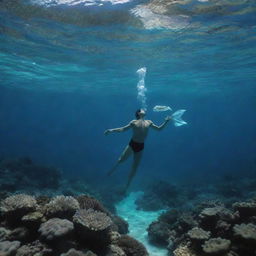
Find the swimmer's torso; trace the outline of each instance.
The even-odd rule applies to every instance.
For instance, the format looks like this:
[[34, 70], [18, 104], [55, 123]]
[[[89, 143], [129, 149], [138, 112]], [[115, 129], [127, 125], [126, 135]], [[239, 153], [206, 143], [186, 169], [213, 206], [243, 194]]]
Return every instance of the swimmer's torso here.
[[153, 121], [148, 120], [144, 120], [140, 119], [138, 120], [134, 120], [132, 121], [133, 133], [132, 139], [136, 142], [143, 143], [147, 136], [148, 132], [148, 130], [152, 122]]

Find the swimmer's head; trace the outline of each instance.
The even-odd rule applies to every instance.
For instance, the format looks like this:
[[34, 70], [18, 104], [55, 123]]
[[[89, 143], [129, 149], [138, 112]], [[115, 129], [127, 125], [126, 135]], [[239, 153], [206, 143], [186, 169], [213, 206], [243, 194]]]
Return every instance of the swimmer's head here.
[[136, 118], [137, 120], [144, 117], [146, 114], [145, 110], [143, 109], [138, 109], [135, 113]]

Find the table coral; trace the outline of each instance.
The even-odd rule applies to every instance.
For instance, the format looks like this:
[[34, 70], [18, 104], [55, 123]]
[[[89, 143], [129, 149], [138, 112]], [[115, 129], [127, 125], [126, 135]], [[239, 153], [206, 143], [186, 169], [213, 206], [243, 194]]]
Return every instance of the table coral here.
[[66, 196], [60, 195], [62, 196], [57, 196], [51, 200], [48, 204], [45, 205], [45, 211], [47, 216], [51, 218], [54, 217], [60, 218], [64, 218], [71, 219], [76, 210], [78, 210], [80, 207], [78, 201], [74, 198], [70, 196]]
[[202, 241], [209, 239], [211, 235], [211, 232], [203, 230], [203, 229], [196, 227], [194, 228], [190, 230], [189, 230], [187, 234], [189, 238], [193, 241], [193, 240]]
[[35, 198], [32, 196], [27, 195], [23, 194], [18, 194], [16, 195], [10, 196], [1, 202], [0, 211], [1, 213], [6, 214], [14, 213], [17, 214], [17, 212], [21, 211], [23, 213], [21, 214], [26, 214], [27, 212], [35, 210], [37, 205], [36, 202]]
[[245, 240], [250, 240], [255, 242], [256, 244], [256, 225], [252, 224], [253, 223], [245, 224], [243, 223], [239, 225], [237, 224], [233, 227], [234, 235], [237, 237], [241, 238]]
[[20, 242], [18, 241], [11, 241], [13, 242], [7, 241], [2, 241], [4, 242], [0, 242], [0, 255], [7, 256], [12, 256], [16, 255], [17, 250], [20, 246]]
[[206, 254], [213, 255], [221, 255], [229, 251], [231, 245], [231, 241], [226, 239], [218, 238], [212, 238], [205, 242], [202, 246], [203, 250]]

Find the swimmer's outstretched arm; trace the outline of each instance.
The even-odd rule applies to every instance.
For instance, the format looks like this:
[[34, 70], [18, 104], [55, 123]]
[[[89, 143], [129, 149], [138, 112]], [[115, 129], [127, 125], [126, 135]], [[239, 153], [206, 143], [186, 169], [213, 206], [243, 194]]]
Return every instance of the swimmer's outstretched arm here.
[[111, 129], [107, 129], [104, 133], [106, 135], [110, 134], [108, 133], [117, 132], [122, 132], [127, 130], [131, 128], [133, 123], [133, 121], [130, 122], [130, 123], [125, 126], [118, 128]]
[[167, 116], [165, 119], [165, 121], [159, 126], [155, 125], [151, 120], [151, 124], [150, 127], [154, 129], [159, 131], [163, 129], [171, 119], [171, 116]]

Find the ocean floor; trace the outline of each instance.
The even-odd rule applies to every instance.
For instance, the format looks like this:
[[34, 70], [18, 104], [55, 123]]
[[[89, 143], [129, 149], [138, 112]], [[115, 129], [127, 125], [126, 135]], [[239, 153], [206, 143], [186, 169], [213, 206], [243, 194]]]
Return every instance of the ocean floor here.
[[144, 244], [144, 245], [148, 251], [150, 256], [167, 256], [169, 252], [165, 249], [163, 249], [154, 246], [149, 243], [147, 235], [147, 227], [154, 221], [155, 221], [162, 212], [163, 211], [148, 211], [146, 212], [141, 210], [137, 210], [135, 202], [137, 198], [139, 198], [144, 192], [132, 192], [125, 198], [116, 205], [117, 214], [126, 220], [129, 224], [129, 235], [130, 235], [139, 241]]

